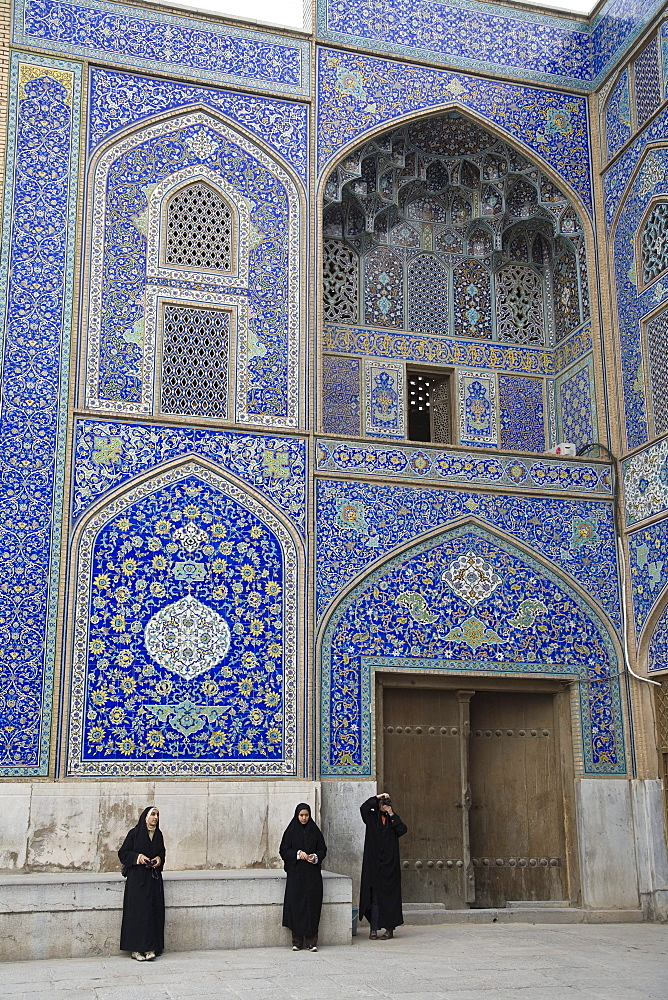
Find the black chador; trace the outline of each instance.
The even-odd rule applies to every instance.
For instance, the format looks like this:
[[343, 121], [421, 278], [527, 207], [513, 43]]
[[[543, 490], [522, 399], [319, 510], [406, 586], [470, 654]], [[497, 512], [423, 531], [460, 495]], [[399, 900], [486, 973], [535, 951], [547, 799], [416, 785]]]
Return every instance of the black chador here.
[[[165, 859], [165, 849], [163, 835], [157, 825], [151, 839], [146, 821], [150, 807], [143, 811], [136, 826], [129, 831], [118, 853], [119, 858], [127, 873], [123, 904], [123, 914], [121, 932], [120, 949], [141, 954], [154, 953], [159, 956], [164, 947], [164, 923], [165, 913], [162, 869]], [[150, 859], [160, 858], [160, 865], [151, 867], [136, 863], [140, 854]]]
[[[293, 937], [293, 947], [299, 948], [304, 944], [311, 948], [315, 948], [322, 905], [323, 891], [321, 867], [327, 851], [322, 833], [312, 818], [310, 807], [303, 802], [296, 807], [294, 816], [283, 835], [279, 850], [287, 876], [282, 925], [291, 929]], [[299, 814], [308, 811], [308, 821], [304, 824], [300, 821]], [[298, 859], [301, 852], [308, 857], [318, 859], [314, 861]]]
[[390, 815], [379, 810], [383, 799], [373, 796], [360, 806], [361, 815], [366, 827], [360, 891], [360, 913], [369, 921], [373, 935], [380, 927], [390, 931], [403, 923], [399, 845], [397, 840], [407, 832], [407, 827], [396, 813]]

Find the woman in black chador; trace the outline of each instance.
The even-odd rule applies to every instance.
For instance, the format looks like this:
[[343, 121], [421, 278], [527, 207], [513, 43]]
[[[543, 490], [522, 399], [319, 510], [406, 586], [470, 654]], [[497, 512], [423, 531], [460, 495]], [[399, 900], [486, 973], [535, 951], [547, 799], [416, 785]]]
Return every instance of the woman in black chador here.
[[360, 891], [360, 913], [371, 923], [370, 938], [376, 941], [379, 927], [386, 929], [381, 939], [392, 939], [394, 928], [403, 924], [400, 865], [398, 838], [407, 833], [407, 827], [393, 810], [389, 795], [382, 793], [369, 799], [359, 808], [366, 827]]
[[165, 914], [162, 872], [165, 860], [165, 849], [163, 837], [159, 827], [159, 813], [156, 807], [148, 807], [142, 813], [136, 826], [129, 831], [118, 853], [124, 872], [127, 876], [124, 894], [120, 949], [131, 952], [134, 959], [141, 961], [153, 959], [162, 952], [164, 945], [164, 918]]
[[279, 850], [287, 874], [282, 925], [292, 930], [292, 947], [295, 952], [306, 946], [309, 951], [316, 952], [323, 893], [321, 865], [326, 855], [327, 849], [320, 829], [312, 819], [310, 807], [303, 802], [296, 806], [294, 817], [284, 832]]

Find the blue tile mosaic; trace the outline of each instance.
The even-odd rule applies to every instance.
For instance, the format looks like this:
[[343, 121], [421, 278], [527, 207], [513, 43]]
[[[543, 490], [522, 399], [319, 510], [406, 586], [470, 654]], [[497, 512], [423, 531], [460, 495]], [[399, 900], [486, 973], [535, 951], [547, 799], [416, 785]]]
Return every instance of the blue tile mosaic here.
[[500, 423], [500, 445], [502, 449], [536, 452], [544, 452], [546, 447], [545, 440], [543, 382], [539, 379], [513, 376], [499, 375], [498, 384]]
[[489, 377], [484, 371], [473, 372], [464, 370], [457, 372], [457, 378], [459, 409], [459, 440], [463, 447], [498, 447], [498, 441], [496, 383], [494, 376]]
[[412, 113], [454, 105], [465, 113], [467, 108], [477, 116], [503, 130], [507, 135], [547, 163], [580, 198], [590, 213], [592, 204], [587, 107], [583, 97], [457, 74], [365, 55], [323, 48], [318, 51], [318, 161], [320, 171], [325, 171], [330, 160], [346, 146], [382, 124], [399, 120]]
[[563, 84], [586, 85], [593, 77], [593, 44], [588, 24], [573, 20], [464, 0], [451, 4], [429, 0], [372, 0], [362, 5], [352, 0], [322, 0], [319, 4], [318, 37], [337, 43], [378, 50], [481, 70], [501, 70], [511, 75]]
[[594, 400], [593, 362], [590, 358], [583, 366], [576, 370], [567, 372], [556, 380], [557, 406], [557, 423], [559, 440], [574, 443], [578, 449], [598, 441], [597, 423]]
[[[615, 279], [623, 389], [626, 438], [627, 448], [632, 449], [648, 442], [647, 415], [641, 329], [642, 319], [663, 301], [668, 291], [666, 284], [659, 279], [638, 293], [638, 264], [635, 258], [636, 237], [646, 210], [652, 198], [657, 195], [668, 195], [668, 151], [664, 149], [651, 149], [642, 163], [622, 203], [623, 210], [620, 214], [614, 232]], [[623, 154], [622, 161], [626, 160], [628, 154]]]
[[585, 774], [624, 774], [626, 769], [617, 659], [611, 638], [599, 616], [565, 581], [506, 539], [479, 526], [465, 524], [424, 541], [381, 564], [340, 602], [327, 622], [321, 638], [321, 774], [367, 777], [375, 772], [371, 749], [373, 669], [422, 670], [444, 673], [473, 672], [578, 677]]
[[321, 615], [337, 594], [379, 557], [429, 531], [472, 516], [505, 532], [558, 566], [585, 589], [616, 626], [621, 627], [613, 514], [610, 502], [517, 496], [461, 491], [369, 484], [358, 482], [323, 480], [318, 483], [317, 572], [316, 586], [318, 610]]
[[361, 368], [359, 359], [325, 356], [322, 361], [323, 378], [322, 401], [322, 427], [324, 432], [360, 436], [360, 402]]
[[593, 63], [594, 87], [598, 84], [613, 65], [630, 47], [649, 22], [654, 13], [659, 10], [662, 4], [656, 0], [609, 0], [591, 23], [591, 29], [593, 41]]
[[558, 343], [553, 353], [555, 374], [559, 374], [578, 360], [586, 355], [592, 348], [591, 324], [587, 323], [580, 329]]
[[203, 87], [199, 87], [167, 80], [96, 68], [90, 70], [88, 148], [90, 153], [116, 132], [132, 124], [169, 110], [195, 105], [203, 105], [221, 112], [267, 145], [293, 166], [302, 180], [307, 181], [308, 133], [308, 109], [304, 104]]
[[668, 511], [668, 438], [652, 445], [622, 462], [626, 520], [627, 524], [631, 525]]
[[74, 429], [74, 464], [71, 515], [74, 522], [95, 502], [131, 479], [180, 457], [196, 455], [229, 472], [239, 480], [251, 486], [292, 520], [303, 537], [305, 533], [306, 494], [305, 473], [305, 443], [299, 439], [196, 428], [138, 424], [80, 417], [76, 419]]
[[651, 525], [632, 532], [628, 538], [634, 621], [638, 643], [646, 623], [668, 586], [668, 519], [664, 519]]
[[615, 154], [631, 137], [631, 114], [628, 70], [624, 70], [618, 79], [607, 101], [605, 109], [605, 139], [608, 159], [612, 158]]
[[[605, 218], [607, 226], [611, 228], [615, 216], [618, 212], [632, 174], [643, 156], [649, 144], [664, 142], [668, 131], [668, 111], [663, 110], [647, 127], [641, 134], [634, 139], [615, 162], [608, 167], [603, 176], [603, 181], [605, 208]], [[644, 184], [647, 184], [651, 177], [649, 173], [645, 176]]]
[[1, 267], [2, 301], [8, 303], [2, 362], [2, 408], [0, 434], [3, 489], [0, 510], [3, 532], [0, 593], [3, 656], [0, 671], [0, 774], [7, 776], [36, 776], [48, 774], [60, 560], [60, 515], [62, 500], [77, 190], [78, 123], [80, 111], [80, 66], [62, 61], [23, 55], [12, 58], [11, 69], [7, 182], [5, 193]]
[[658, 673], [665, 673], [668, 669], [668, 605], [664, 610], [654, 629], [650, 642], [648, 653], [648, 664], [647, 669], [649, 674]]
[[591, 496], [610, 496], [612, 477], [610, 465], [602, 463], [579, 462], [545, 458], [530, 460], [517, 457], [497, 455], [490, 456], [424, 447], [372, 444], [357, 445], [345, 442], [320, 439], [317, 443], [316, 456], [316, 471], [340, 474], [372, 476], [430, 481], [482, 487], [497, 486], [506, 491], [534, 489], [546, 493], [582, 493]]
[[18, 0], [14, 8], [13, 41], [15, 45], [39, 46], [50, 51], [120, 62], [127, 66], [188, 74], [199, 80], [205, 79], [270, 90], [274, 93], [290, 93], [307, 96], [309, 88], [309, 43], [305, 41], [167, 13], [96, 0], [68, 3], [61, 0]]
[[165, 775], [294, 775], [296, 768], [297, 621], [298, 563], [294, 542], [284, 523], [259, 500], [194, 461], [161, 474], [114, 499], [85, 522], [77, 541], [77, 571], [73, 615], [73, 639], [67, 773], [74, 776]]
[[[106, 148], [96, 163], [91, 183], [90, 279], [88, 292], [86, 406], [126, 414], [159, 412], [155, 390], [161, 303], [165, 298], [227, 309], [235, 315], [236, 343], [234, 350], [236, 422], [277, 427], [296, 427], [299, 422], [301, 383], [299, 368], [304, 312], [301, 290], [305, 278], [301, 264], [302, 202], [296, 181], [277, 160], [231, 126], [205, 111], [191, 110], [173, 118], [150, 122]], [[178, 185], [203, 179], [234, 207], [232, 271], [174, 270], [161, 265], [165, 206]]]

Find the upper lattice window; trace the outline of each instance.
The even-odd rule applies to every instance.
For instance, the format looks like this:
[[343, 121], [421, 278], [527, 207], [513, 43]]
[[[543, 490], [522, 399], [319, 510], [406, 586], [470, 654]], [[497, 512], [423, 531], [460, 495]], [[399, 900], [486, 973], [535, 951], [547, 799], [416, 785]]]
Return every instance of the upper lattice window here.
[[358, 258], [355, 252], [336, 240], [326, 240], [324, 247], [324, 265], [323, 269], [324, 291], [324, 315], [326, 321], [354, 324], [358, 318]]
[[668, 269], [668, 202], [660, 202], [653, 207], [648, 216], [641, 232], [640, 243], [640, 248], [642, 272], [642, 285], [644, 286], [652, 282]]
[[518, 265], [506, 265], [497, 274], [497, 330], [499, 339], [522, 344], [545, 344], [545, 339], [542, 282], [538, 274], [529, 267]]
[[179, 304], [167, 304], [164, 308], [161, 410], [165, 413], [224, 419], [227, 415], [229, 323], [230, 312]]
[[209, 185], [201, 181], [197, 181], [178, 191], [170, 200], [167, 207], [165, 261], [167, 266], [199, 270], [214, 270], [230, 272], [233, 266], [233, 211], [223, 197]]

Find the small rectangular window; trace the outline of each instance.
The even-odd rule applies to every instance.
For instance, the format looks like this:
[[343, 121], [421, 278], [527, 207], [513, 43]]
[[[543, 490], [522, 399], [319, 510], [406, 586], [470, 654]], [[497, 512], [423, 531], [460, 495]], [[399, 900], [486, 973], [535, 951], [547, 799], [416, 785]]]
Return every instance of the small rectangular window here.
[[449, 373], [444, 374], [434, 370], [409, 370], [407, 371], [408, 421], [408, 439], [412, 441], [421, 441], [447, 444], [452, 442], [452, 427], [450, 377]]

